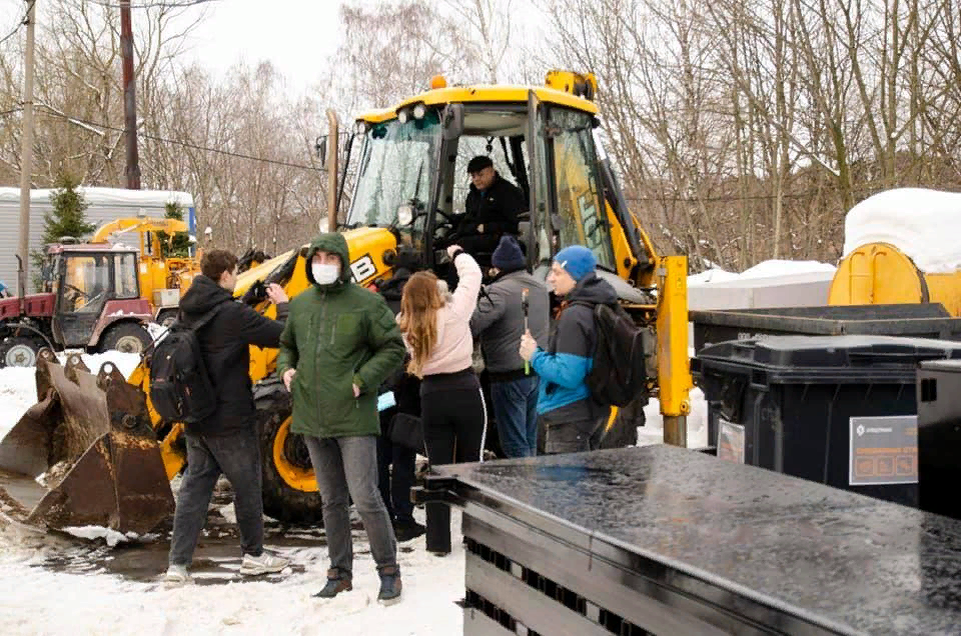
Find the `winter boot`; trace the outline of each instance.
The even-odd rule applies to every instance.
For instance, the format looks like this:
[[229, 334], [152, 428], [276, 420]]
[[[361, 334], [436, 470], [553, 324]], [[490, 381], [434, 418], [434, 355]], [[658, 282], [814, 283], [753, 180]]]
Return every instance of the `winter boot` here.
[[317, 593], [312, 596], [316, 598], [332, 598], [343, 591], [348, 591], [352, 590], [352, 579], [349, 573], [345, 575], [337, 568], [328, 569], [326, 585]]
[[425, 526], [416, 522], [414, 519], [401, 519], [394, 522], [393, 526], [396, 538], [398, 542], [406, 542], [412, 540], [425, 534], [426, 530]]
[[378, 569], [381, 580], [381, 585], [377, 600], [382, 604], [389, 605], [400, 601], [402, 586], [399, 567], [395, 565], [393, 566], [386, 566]]

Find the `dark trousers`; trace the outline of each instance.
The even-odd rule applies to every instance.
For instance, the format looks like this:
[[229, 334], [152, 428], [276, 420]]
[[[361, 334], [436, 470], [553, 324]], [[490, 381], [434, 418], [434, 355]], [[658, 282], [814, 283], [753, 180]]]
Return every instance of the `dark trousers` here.
[[363, 522], [368, 538], [372, 556], [379, 570], [396, 564], [396, 541], [390, 519], [377, 487], [377, 463], [376, 436], [364, 435], [335, 438], [304, 437], [315, 473], [322, 500], [324, 522], [331, 568], [339, 570], [340, 575], [352, 577], [353, 551], [349, 507], [351, 498]]
[[[479, 388], [433, 392], [422, 396], [422, 414], [426, 447], [430, 464], [434, 466], [455, 463], [481, 461], [486, 432], [487, 415], [482, 393]], [[451, 551], [450, 512], [447, 504], [429, 502], [426, 506], [427, 520], [426, 542], [428, 551], [445, 553]]]
[[568, 420], [552, 416], [552, 411], [540, 415], [538, 419], [538, 427], [543, 438], [544, 454], [557, 454], [592, 451], [599, 448], [605, 424], [610, 413], [600, 416], [581, 419]]
[[208, 509], [214, 488], [221, 474], [225, 475], [234, 490], [234, 502], [243, 553], [258, 556], [262, 553], [264, 536], [262, 490], [262, 471], [260, 445], [254, 428], [250, 427], [228, 435], [219, 436], [185, 433], [187, 453], [187, 470], [178, 493], [169, 558], [170, 564], [189, 566], [200, 534], [206, 522]]
[[393, 520], [398, 521], [413, 521], [413, 504], [410, 499], [410, 492], [415, 483], [415, 473], [416, 451], [405, 446], [393, 443], [385, 435], [381, 435], [377, 441], [378, 457], [379, 489], [383, 500]]

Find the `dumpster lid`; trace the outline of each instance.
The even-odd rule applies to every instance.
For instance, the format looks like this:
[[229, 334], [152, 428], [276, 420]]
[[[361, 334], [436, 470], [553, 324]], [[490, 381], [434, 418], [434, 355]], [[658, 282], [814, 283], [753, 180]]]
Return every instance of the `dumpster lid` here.
[[698, 353], [699, 366], [708, 367], [719, 363], [781, 371], [784, 377], [812, 369], [832, 369], [857, 370], [859, 374], [883, 371], [895, 371], [903, 376], [907, 372], [912, 378], [921, 360], [961, 359], [961, 342], [930, 339], [886, 336], [846, 335], [842, 336], [771, 336], [739, 341], [729, 341], [707, 346]]
[[485, 523], [503, 525], [502, 533], [529, 527], [583, 549], [666, 587], [714, 604], [723, 598], [732, 611], [752, 615], [759, 605], [778, 609], [784, 633], [950, 633], [961, 623], [961, 575], [961, 522], [949, 518], [762, 469], [720, 460], [685, 449], [659, 445], [437, 467], [438, 476], [456, 480], [451, 489], [478, 514], [479, 510], [495, 511], [483, 517]]

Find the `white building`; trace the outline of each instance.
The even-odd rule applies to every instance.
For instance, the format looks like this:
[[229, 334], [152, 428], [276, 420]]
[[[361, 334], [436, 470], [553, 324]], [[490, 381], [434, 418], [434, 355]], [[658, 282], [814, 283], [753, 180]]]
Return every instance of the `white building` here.
[[[196, 217], [193, 197], [188, 193], [176, 191], [157, 191], [91, 187], [77, 187], [88, 206], [85, 212], [87, 222], [98, 226], [113, 219], [143, 216], [155, 218], [164, 218], [166, 204], [172, 202], [179, 205], [189, 226], [190, 235], [196, 237]], [[17, 256], [19, 242], [20, 188], [0, 187], [0, 280], [11, 290], [18, 289]], [[29, 247], [31, 252], [41, 250], [45, 214], [52, 212], [51, 189], [31, 190]], [[27, 289], [31, 291], [32, 264], [26, 263], [31, 270], [27, 280]]]

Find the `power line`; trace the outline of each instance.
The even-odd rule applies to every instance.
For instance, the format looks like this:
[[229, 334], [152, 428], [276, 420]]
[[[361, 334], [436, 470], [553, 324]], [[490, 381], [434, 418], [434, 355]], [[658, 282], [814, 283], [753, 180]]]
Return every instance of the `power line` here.
[[[138, 131], [138, 137], [212, 153], [288, 167], [318, 172], [327, 172], [323, 169], [304, 164], [300, 164], [239, 153], [216, 148], [207, 147], [187, 141], [170, 139]], [[58, 112], [43, 104], [37, 104], [44, 108], [50, 115], [67, 121], [71, 121], [90, 126], [118, 132], [125, 132], [124, 128], [94, 122], [78, 117]]]
[[[625, 197], [626, 201], [634, 203], [693, 203], [703, 202], [712, 203], [717, 202], [764, 201], [769, 201], [777, 199], [779, 195], [722, 195], [724, 196], [687, 197], [669, 196]], [[815, 189], [810, 189], [798, 192], [784, 193], [779, 196], [783, 199], [803, 199], [824, 192], [824, 187]], [[875, 193], [889, 186], [879, 186], [854, 187], [850, 191], [855, 194]]]
[[21, 27], [26, 24], [27, 20], [31, 7], [35, 4], [36, 0], [30, 0], [30, 3], [26, 11], [23, 16], [18, 22], [14, 29], [0, 40], [0, 46], [12, 37], [17, 33], [18, 33]]

